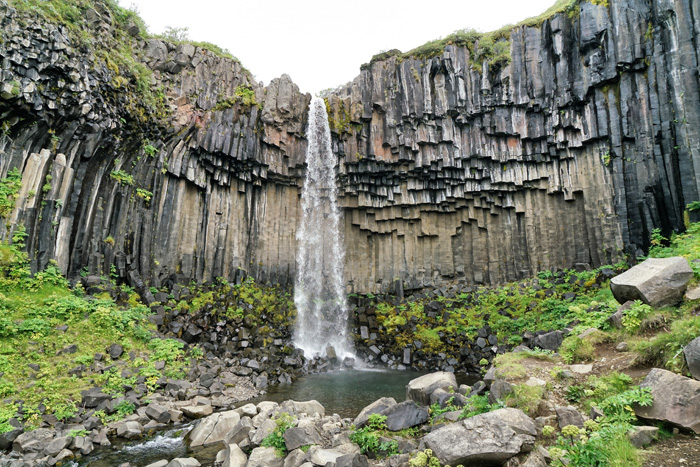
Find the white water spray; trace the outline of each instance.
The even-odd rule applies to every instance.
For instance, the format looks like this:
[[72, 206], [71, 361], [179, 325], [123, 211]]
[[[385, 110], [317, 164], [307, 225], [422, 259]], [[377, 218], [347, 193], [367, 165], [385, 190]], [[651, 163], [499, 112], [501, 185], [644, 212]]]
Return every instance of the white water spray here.
[[304, 350], [306, 358], [311, 358], [316, 354], [325, 355], [327, 346], [332, 345], [339, 359], [352, 355], [352, 349], [347, 337], [347, 319], [348, 315], [343, 276], [344, 250], [340, 233], [340, 214], [337, 204], [337, 190], [335, 178], [336, 159], [332, 152], [330, 130], [324, 100], [319, 98], [313, 98], [310, 105], [307, 135], [308, 145], [306, 155], [307, 170], [302, 191], [302, 220], [296, 235], [298, 241], [297, 262], [297, 273], [294, 299], [298, 314], [293, 344]]

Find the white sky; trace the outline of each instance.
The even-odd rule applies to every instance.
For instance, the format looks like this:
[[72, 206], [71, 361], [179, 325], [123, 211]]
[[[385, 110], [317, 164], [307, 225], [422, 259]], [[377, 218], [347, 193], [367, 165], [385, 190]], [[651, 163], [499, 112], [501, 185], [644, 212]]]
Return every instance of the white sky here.
[[284, 73], [289, 74], [302, 91], [313, 93], [349, 82], [359, 74], [359, 66], [381, 51], [397, 48], [405, 52], [428, 41], [444, 37], [458, 29], [472, 28], [485, 32], [538, 15], [554, 4], [555, 0], [405, 0], [352, 0], [339, 2], [315, 0], [119, 0], [121, 7], [135, 7], [153, 33], [162, 33], [166, 26], [189, 28], [189, 38], [198, 41], [208, 41], [227, 49], [260, 81], [266, 83]]

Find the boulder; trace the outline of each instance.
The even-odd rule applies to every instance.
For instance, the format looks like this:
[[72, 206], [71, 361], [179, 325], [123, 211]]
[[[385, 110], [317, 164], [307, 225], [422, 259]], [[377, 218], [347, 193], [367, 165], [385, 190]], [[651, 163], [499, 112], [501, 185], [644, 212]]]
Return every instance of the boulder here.
[[398, 431], [425, 423], [429, 418], [429, 413], [426, 407], [417, 405], [414, 401], [409, 400], [392, 406], [385, 409], [381, 414], [387, 417], [386, 424], [387, 428], [391, 431]]
[[166, 460], [159, 460], [159, 461], [149, 464], [145, 467], [167, 467], [168, 463], [168, 461]]
[[270, 447], [260, 447], [253, 449], [248, 459], [247, 467], [283, 467], [284, 459], [277, 456], [275, 449]]
[[556, 351], [561, 345], [563, 341], [564, 337], [563, 332], [558, 330], [538, 335], [532, 339], [532, 344], [534, 347], [538, 347], [542, 349]]
[[685, 359], [691, 375], [697, 380], [700, 380], [700, 337], [697, 337], [684, 347], [684, 353]]
[[519, 409], [505, 408], [472, 417], [466, 420], [439, 428], [426, 435], [423, 439], [426, 447], [433, 450], [433, 454], [437, 457], [442, 464], [455, 465], [459, 464], [470, 465], [500, 465], [510, 458], [522, 452], [529, 452], [534, 444], [537, 433], [534, 421]]
[[642, 448], [651, 444], [651, 443], [658, 438], [659, 428], [654, 426], [635, 426], [628, 434], [630, 441], [636, 448]]
[[101, 388], [92, 388], [85, 390], [81, 391], [81, 397], [82, 401], [81, 405], [87, 408], [95, 408], [103, 402], [111, 400], [112, 396], [102, 392]]
[[355, 419], [353, 423], [358, 428], [362, 428], [367, 422], [370, 414], [380, 413], [384, 410], [396, 404], [395, 399], [386, 397], [383, 397], [362, 409], [358, 416]]
[[227, 444], [224, 454], [224, 459], [222, 467], [246, 467], [248, 459], [245, 454], [238, 445], [234, 444]]
[[15, 428], [10, 431], [4, 433], [0, 433], [0, 451], [6, 450], [10, 448], [17, 437], [23, 433], [23, 429], [19, 428]]
[[162, 406], [155, 403], [151, 403], [146, 407], [145, 414], [150, 418], [155, 421], [159, 423], [168, 423], [171, 419], [170, 410]]
[[259, 428], [258, 428], [250, 439], [251, 443], [255, 446], [259, 446], [266, 437], [273, 433], [276, 427], [276, 422], [270, 418], [264, 420]]
[[491, 389], [488, 396], [488, 401], [490, 404], [494, 404], [498, 401], [504, 401], [506, 397], [514, 391], [512, 385], [505, 380], [501, 379], [496, 379], [491, 385]]
[[700, 434], [700, 382], [662, 369], [654, 368], [649, 373], [640, 386], [644, 388], [650, 388], [653, 396], [653, 403], [646, 407], [635, 405], [635, 411], [638, 416], [645, 419], [666, 422], [692, 431]]
[[285, 442], [287, 450], [291, 451], [302, 446], [311, 445], [318, 445], [322, 443], [321, 437], [315, 426], [311, 425], [309, 425], [302, 427], [295, 427], [287, 429], [284, 435]]
[[123, 421], [116, 424], [117, 436], [127, 439], [136, 439], [142, 437], [143, 427], [139, 422], [135, 421]]
[[239, 421], [240, 417], [236, 411], [231, 410], [226, 412], [216, 413], [201, 420], [197, 426], [186, 436], [186, 440], [191, 447], [204, 446], [212, 445], [218, 443], [222, 443], [226, 436]]
[[573, 425], [583, 429], [584, 421], [582, 415], [572, 406], [568, 406], [566, 407], [556, 407], [555, 410], [557, 417], [558, 423], [560, 430], [566, 426]]
[[347, 454], [345, 453], [334, 450], [321, 448], [317, 446], [313, 446], [308, 450], [309, 458], [310, 462], [316, 465], [321, 466], [325, 466], [330, 463], [334, 465], [338, 458], [342, 457]]
[[693, 272], [685, 258], [681, 257], [672, 257], [670, 258], [650, 258], [625, 272], [613, 278], [610, 285], [614, 296], [618, 302], [623, 303], [627, 301], [639, 300], [653, 307], [673, 306], [681, 301], [685, 292], [688, 283], [693, 276]]
[[280, 406], [280, 411], [289, 413], [291, 415], [295, 415], [306, 414], [311, 416], [317, 413], [322, 417], [325, 415], [325, 408], [318, 402], [314, 400], [301, 402], [289, 400], [284, 402]]
[[369, 467], [369, 462], [367, 457], [361, 454], [354, 453], [344, 455], [336, 459], [335, 467]]
[[226, 435], [224, 439], [225, 444], [240, 444], [244, 440], [249, 439], [249, 434], [254, 428], [251, 418], [246, 416], [240, 419], [234, 426]]
[[447, 389], [451, 387], [456, 390], [458, 387], [454, 373], [444, 372], [434, 372], [412, 380], [408, 384], [406, 388], [406, 398], [425, 406], [430, 405], [430, 396], [437, 388]]
[[175, 458], [168, 463], [166, 467], [198, 467], [202, 465], [196, 459], [192, 458]]
[[68, 437], [56, 437], [48, 443], [44, 450], [44, 453], [53, 456], [57, 456], [60, 452], [69, 447], [72, 441], [72, 439]]
[[14, 441], [12, 445], [13, 446], [13, 450], [22, 453], [37, 453], [43, 451], [44, 449], [54, 437], [55, 433], [53, 430], [42, 428], [41, 428], [20, 434]]
[[205, 417], [211, 415], [213, 412], [213, 407], [207, 403], [206, 405], [202, 405], [186, 406], [180, 408], [184, 415], [192, 419], [197, 419]]

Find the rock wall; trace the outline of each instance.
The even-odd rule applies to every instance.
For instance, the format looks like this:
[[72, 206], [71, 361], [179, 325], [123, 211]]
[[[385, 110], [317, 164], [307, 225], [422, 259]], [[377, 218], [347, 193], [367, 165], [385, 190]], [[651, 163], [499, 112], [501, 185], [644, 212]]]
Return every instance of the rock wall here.
[[[435, 286], [454, 281], [489, 284], [513, 280], [543, 269], [594, 266], [611, 263], [647, 247], [651, 229], [658, 227], [666, 233], [683, 228], [685, 204], [700, 199], [700, 88], [699, 73], [700, 5], [690, 0], [611, 0], [609, 8], [582, 2], [579, 15], [558, 14], [536, 27], [517, 27], [510, 34], [510, 62], [499, 70], [474, 61], [470, 47], [447, 46], [442, 55], [424, 59], [391, 57], [371, 64], [352, 82], [328, 95], [344, 218], [348, 291], [363, 292], [387, 290], [397, 277], [408, 288]], [[72, 278], [84, 271], [118, 275], [158, 285], [168, 281], [210, 280], [220, 275], [234, 281], [244, 269], [260, 281], [290, 283], [294, 272], [300, 189], [304, 167], [304, 133], [309, 99], [285, 75], [263, 88], [237, 61], [217, 56], [205, 48], [142, 38], [134, 25], [124, 25], [100, 2], [85, 13], [85, 30], [93, 42], [85, 46], [69, 28], [17, 11], [0, 0], [0, 177], [19, 167], [24, 185], [11, 219], [0, 227], [0, 238], [9, 238], [20, 225], [26, 226], [28, 250], [37, 270], [53, 259]], [[110, 59], [109, 49], [127, 43], [136, 61], [149, 69], [150, 104], [127, 66]], [[236, 94], [244, 86], [255, 94], [254, 104]]]

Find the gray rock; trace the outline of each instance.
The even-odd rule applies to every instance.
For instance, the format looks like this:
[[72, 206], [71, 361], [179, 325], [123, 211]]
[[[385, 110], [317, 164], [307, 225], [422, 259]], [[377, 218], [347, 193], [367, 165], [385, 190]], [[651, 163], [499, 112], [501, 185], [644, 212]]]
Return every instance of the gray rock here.
[[79, 436], [74, 438], [70, 446], [71, 450], [79, 451], [81, 455], [87, 455], [91, 453], [94, 449], [93, 443], [90, 439], [86, 437]]
[[275, 430], [276, 426], [276, 422], [271, 419], [265, 419], [262, 423], [260, 427], [256, 430], [254, 434], [250, 439], [253, 446], [259, 446], [265, 438], [271, 434]]
[[62, 449], [57, 455], [53, 457], [49, 460], [49, 465], [63, 465], [67, 461], [75, 458], [75, 454], [71, 450], [67, 449]]
[[643, 388], [650, 388], [653, 396], [653, 404], [645, 407], [636, 405], [634, 408], [637, 416], [645, 419], [666, 422], [692, 431], [700, 434], [700, 382], [662, 369], [654, 368], [649, 373], [645, 379], [639, 386]]
[[122, 355], [124, 351], [123, 347], [120, 344], [114, 343], [107, 349], [107, 352], [113, 360], [117, 359]]
[[651, 444], [655, 440], [657, 439], [659, 432], [659, 428], [654, 426], [635, 426], [628, 435], [631, 443], [637, 448], [642, 448]]
[[283, 458], [278, 457], [274, 448], [268, 447], [259, 447], [254, 449], [249, 455], [247, 467], [282, 467], [284, 463]]
[[55, 436], [55, 432], [53, 430], [42, 428], [22, 433], [15, 439], [12, 445], [13, 446], [13, 450], [22, 453], [38, 453], [44, 450], [44, 449]]
[[169, 409], [155, 403], [150, 403], [146, 408], [145, 412], [148, 417], [155, 421], [159, 423], [168, 423], [171, 419]]
[[308, 425], [303, 427], [295, 427], [286, 430], [284, 437], [287, 450], [292, 451], [300, 447], [308, 445], [320, 445], [322, 442], [321, 436], [315, 426], [311, 425]]
[[12, 445], [14, 441], [17, 437], [23, 433], [23, 429], [19, 428], [16, 428], [12, 430], [4, 433], [0, 433], [0, 451], [8, 450]]
[[532, 341], [532, 345], [535, 347], [538, 347], [542, 349], [556, 351], [561, 345], [563, 341], [564, 336], [562, 332], [558, 330], [536, 336]]
[[211, 415], [213, 412], [213, 407], [208, 404], [204, 405], [200, 405], [186, 406], [180, 408], [184, 415], [192, 419], [197, 419], [205, 417]]
[[584, 420], [582, 415], [572, 406], [568, 406], [566, 407], [556, 407], [555, 410], [559, 426], [560, 429], [566, 427], [564, 426], [573, 425], [583, 429], [584, 424]]
[[95, 408], [102, 403], [111, 400], [111, 396], [103, 393], [101, 388], [92, 388], [85, 390], [81, 391], [82, 405], [88, 408]]
[[386, 423], [387, 427], [390, 431], [398, 431], [425, 423], [429, 418], [429, 413], [426, 407], [417, 405], [414, 401], [406, 401], [386, 408], [381, 414], [387, 417]]
[[369, 462], [367, 457], [361, 454], [355, 453], [347, 454], [337, 458], [335, 463], [335, 467], [369, 467]]
[[355, 419], [353, 423], [358, 429], [364, 427], [368, 420], [370, 414], [377, 414], [394, 405], [396, 405], [395, 399], [386, 397], [383, 397], [362, 409], [361, 411]]
[[629, 345], [625, 342], [620, 342], [620, 343], [616, 345], [615, 350], [619, 352], [627, 352], [629, 349]]
[[685, 258], [681, 257], [672, 257], [670, 258], [650, 258], [612, 279], [610, 284], [614, 297], [621, 303], [628, 301], [640, 300], [654, 307], [673, 306], [681, 301], [685, 292], [688, 283], [693, 276], [693, 272]]
[[534, 421], [520, 410], [507, 408], [483, 414], [434, 430], [423, 438], [426, 447], [433, 450], [434, 455], [439, 459], [442, 464], [487, 465], [495, 464], [499, 465], [521, 452], [531, 450], [537, 433]]
[[280, 411], [290, 413], [288, 414], [295, 415], [306, 414], [311, 416], [317, 413], [322, 417], [325, 415], [325, 408], [318, 402], [314, 400], [301, 402], [289, 400], [284, 402], [280, 406]]
[[177, 458], [170, 461], [167, 465], [167, 467], [199, 467], [202, 465], [194, 458]]
[[505, 401], [505, 399], [509, 394], [513, 393], [514, 390], [511, 384], [504, 380], [499, 379], [494, 381], [491, 385], [491, 389], [489, 393], [488, 398], [489, 403], [494, 404], [498, 401]]
[[249, 434], [254, 428], [251, 418], [246, 416], [241, 418], [232, 428], [226, 435], [224, 439], [225, 444], [241, 444], [243, 440], [249, 439]]
[[246, 467], [248, 461], [247, 457], [238, 445], [234, 444], [228, 444], [224, 451], [224, 459], [222, 467]]
[[141, 437], [143, 432], [143, 426], [139, 422], [135, 421], [125, 421], [117, 423], [116, 427], [117, 431], [117, 436], [127, 439], [137, 439]]
[[691, 374], [696, 380], [700, 380], [700, 337], [697, 337], [685, 346], [683, 350], [686, 362], [688, 367]]
[[408, 384], [406, 390], [406, 396], [408, 400], [412, 400], [422, 405], [429, 405], [432, 392], [439, 388], [444, 389], [452, 388], [456, 390], [458, 387], [454, 373], [444, 372], [434, 372], [412, 380]]
[[159, 461], [149, 464], [145, 467], [167, 467], [168, 463], [168, 461], [166, 460], [159, 460]]
[[49, 443], [45, 448], [44, 453], [52, 456], [56, 456], [62, 451], [70, 446], [72, 439], [68, 437], [57, 437], [52, 440]]
[[345, 455], [347, 453], [343, 453], [336, 450], [326, 449], [317, 446], [313, 446], [308, 450], [309, 458], [310, 462], [316, 465], [321, 466], [325, 466], [329, 463], [334, 464], [337, 459]]
[[216, 413], [200, 420], [199, 424], [186, 436], [186, 441], [192, 447], [214, 445], [212, 444], [222, 443], [225, 437], [238, 422], [241, 417], [233, 410], [224, 412]]

